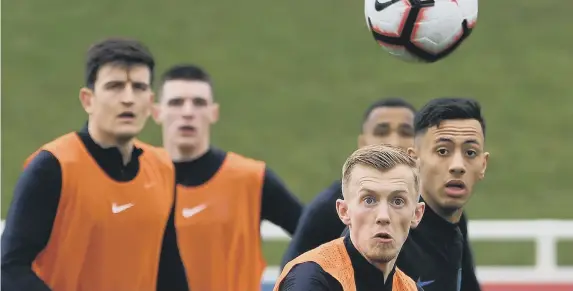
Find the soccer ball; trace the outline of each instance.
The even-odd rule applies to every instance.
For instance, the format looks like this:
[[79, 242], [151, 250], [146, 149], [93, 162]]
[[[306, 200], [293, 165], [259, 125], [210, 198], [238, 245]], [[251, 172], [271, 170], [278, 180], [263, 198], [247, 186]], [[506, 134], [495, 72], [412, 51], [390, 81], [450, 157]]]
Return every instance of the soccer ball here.
[[391, 54], [403, 60], [413, 62], [435, 62], [446, 57], [455, 50], [470, 34], [477, 21], [478, 9], [478, 0], [365, 0], [365, 15], [368, 26], [376, 41]]

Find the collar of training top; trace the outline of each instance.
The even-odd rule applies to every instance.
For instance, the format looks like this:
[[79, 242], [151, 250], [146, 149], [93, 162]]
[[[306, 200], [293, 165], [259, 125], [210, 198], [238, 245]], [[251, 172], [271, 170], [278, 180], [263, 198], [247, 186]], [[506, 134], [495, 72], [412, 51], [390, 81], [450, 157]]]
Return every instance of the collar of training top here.
[[207, 182], [219, 171], [227, 155], [225, 151], [219, 149], [211, 146], [207, 152], [195, 160], [179, 162], [174, 162], [176, 172], [177, 182], [185, 186], [196, 186], [201, 185]]
[[120, 152], [118, 148], [114, 147], [108, 148], [104, 148], [99, 145], [93, 140], [88, 131], [88, 122], [86, 122], [84, 126], [81, 130], [77, 132], [78, 135], [82, 140], [86, 147], [88, 151], [94, 158], [98, 163], [105, 162], [106, 166], [111, 166], [115, 168], [124, 168], [129, 169], [138, 167], [138, 160], [139, 156], [143, 153], [142, 149], [134, 146], [134, 150], [132, 152], [132, 156], [129, 163], [127, 165], [123, 166], [123, 159]]
[[[426, 203], [426, 205], [422, 220], [416, 229], [418, 231], [426, 232], [429, 234], [435, 235], [441, 238], [455, 237], [458, 226], [458, 224], [451, 223], [441, 217]], [[424, 198], [420, 197], [420, 202], [424, 202]]]
[[358, 290], [359, 285], [372, 286], [384, 286], [384, 290], [392, 290], [392, 284], [393, 278], [395, 271], [395, 265], [388, 277], [385, 284], [384, 280], [383, 272], [374, 266], [364, 258], [360, 252], [356, 248], [353, 244], [348, 233], [344, 238], [344, 244], [350, 258], [354, 271], [355, 280]]

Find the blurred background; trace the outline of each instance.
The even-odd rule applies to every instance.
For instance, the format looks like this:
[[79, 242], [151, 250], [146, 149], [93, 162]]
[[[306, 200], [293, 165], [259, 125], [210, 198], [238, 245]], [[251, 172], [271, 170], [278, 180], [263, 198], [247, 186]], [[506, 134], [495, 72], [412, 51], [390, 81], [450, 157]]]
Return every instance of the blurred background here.
[[[468, 213], [472, 220], [494, 219], [498, 220], [573, 219], [573, 196], [571, 182], [573, 171], [573, 120], [573, 34], [570, 30], [573, 0], [525, 0], [481, 1], [477, 26], [470, 38], [450, 57], [438, 63], [426, 65], [404, 63], [383, 52], [366, 28], [362, 1], [333, 1], [199, 0], [187, 1], [125, 0], [119, 1], [20, 0], [2, 2], [2, 218], [7, 213], [14, 185], [26, 157], [43, 144], [67, 132], [80, 129], [87, 117], [78, 102], [78, 90], [83, 85], [84, 54], [91, 43], [109, 36], [126, 36], [140, 39], [153, 50], [161, 70], [176, 63], [189, 62], [203, 66], [214, 77], [216, 97], [221, 105], [221, 119], [214, 129], [214, 144], [222, 148], [266, 161], [306, 203], [337, 178], [344, 158], [355, 149], [363, 110], [377, 98], [393, 96], [405, 97], [419, 107], [434, 96], [472, 96], [482, 103], [487, 123], [486, 147], [491, 156], [486, 178], [470, 203]], [[493, 240], [473, 243], [478, 265], [535, 266], [535, 240], [505, 242]], [[265, 254], [270, 266], [278, 264], [288, 241], [265, 243]], [[559, 241], [557, 262], [561, 267], [573, 265], [573, 241]], [[150, 120], [141, 139], [160, 145], [159, 127]]]

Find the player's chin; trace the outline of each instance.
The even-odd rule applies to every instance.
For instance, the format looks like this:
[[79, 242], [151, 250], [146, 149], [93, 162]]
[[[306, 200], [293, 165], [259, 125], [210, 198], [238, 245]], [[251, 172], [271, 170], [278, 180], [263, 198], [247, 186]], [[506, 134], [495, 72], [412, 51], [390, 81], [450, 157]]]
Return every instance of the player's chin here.
[[450, 197], [446, 195], [442, 200], [440, 204], [441, 208], [446, 209], [453, 211], [463, 208], [469, 199], [469, 195], [467, 195], [456, 197]]
[[142, 130], [142, 126], [130, 125], [124, 125], [117, 128], [116, 127], [115, 134], [116, 138], [119, 140], [129, 140], [135, 138]]
[[391, 261], [397, 257], [398, 253], [398, 249], [394, 248], [390, 248], [384, 247], [386, 248], [378, 248], [374, 249], [368, 254], [367, 255], [367, 259], [372, 262], [379, 263], [387, 263]]
[[197, 147], [198, 142], [196, 138], [192, 137], [183, 136], [179, 136], [174, 140], [176, 141], [176, 145], [179, 149], [184, 151], [187, 150], [191, 150]]

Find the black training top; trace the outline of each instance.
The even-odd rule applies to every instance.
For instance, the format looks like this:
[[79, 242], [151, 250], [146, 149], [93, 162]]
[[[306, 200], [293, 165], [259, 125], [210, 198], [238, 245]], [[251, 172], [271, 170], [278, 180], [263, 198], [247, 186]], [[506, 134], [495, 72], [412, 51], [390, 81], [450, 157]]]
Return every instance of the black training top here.
[[411, 230], [397, 260], [397, 266], [427, 291], [477, 291], [481, 290], [480, 286], [475, 274], [475, 267], [467, 233], [467, 218], [463, 214], [459, 223], [455, 224], [448, 222], [439, 216], [426, 204], [425, 212], [421, 221], [417, 228]]
[[[279, 291], [300, 291], [304, 290], [323, 291], [342, 291], [343, 287], [333, 276], [326, 272], [316, 262], [304, 262], [293, 267], [281, 283], [279, 287]], [[369, 290], [376, 291], [392, 291], [393, 279], [395, 269], [392, 270], [384, 283], [384, 274], [377, 268], [371, 264], [360, 254], [351, 241], [349, 235], [346, 235], [344, 239], [344, 245], [349, 255], [354, 272], [355, 283], [357, 291], [365, 291]], [[423, 290], [419, 287], [418, 290]]]
[[[417, 281], [417, 285], [427, 291], [480, 291], [481, 287], [475, 274], [475, 267], [471, 250], [467, 236], [467, 217], [463, 214], [459, 223], [455, 224], [448, 222], [436, 214], [430, 207], [426, 205], [424, 215], [418, 227], [411, 230], [399, 254], [396, 264], [406, 274]], [[347, 227], [342, 235], [346, 235], [349, 231]]]
[[[467, 238], [467, 220], [465, 213], [458, 224], [451, 224], [439, 216], [427, 205], [424, 216], [419, 226], [411, 231], [399, 255], [396, 265], [427, 291], [461, 291], [481, 291], [480, 286], [475, 274], [475, 267], [469, 242]], [[283, 258], [282, 267], [301, 254], [339, 237], [345, 226], [340, 220], [336, 212], [335, 205], [336, 200], [342, 198], [342, 194], [340, 181], [336, 181], [321, 193], [311, 202], [307, 205], [301, 217], [298, 228]], [[461, 264], [458, 268], [459, 261]]]

